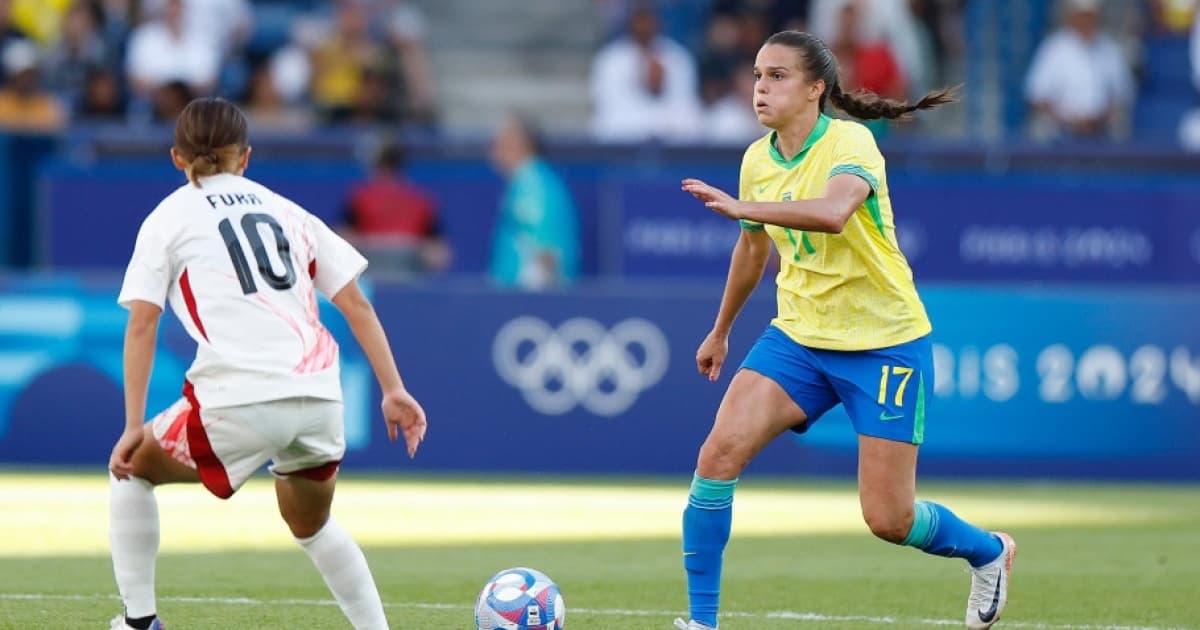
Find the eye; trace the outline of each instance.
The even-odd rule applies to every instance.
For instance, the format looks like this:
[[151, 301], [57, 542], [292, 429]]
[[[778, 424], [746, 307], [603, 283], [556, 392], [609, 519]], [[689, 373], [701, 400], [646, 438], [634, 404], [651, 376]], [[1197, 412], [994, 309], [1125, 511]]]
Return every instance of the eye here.
[[776, 72], [772, 74], [772, 78], [775, 80], [782, 80], [783, 76], [781, 73]]
[[754, 78], [756, 81], [761, 79], [763, 75], [759, 72], [754, 72], [753, 74]]

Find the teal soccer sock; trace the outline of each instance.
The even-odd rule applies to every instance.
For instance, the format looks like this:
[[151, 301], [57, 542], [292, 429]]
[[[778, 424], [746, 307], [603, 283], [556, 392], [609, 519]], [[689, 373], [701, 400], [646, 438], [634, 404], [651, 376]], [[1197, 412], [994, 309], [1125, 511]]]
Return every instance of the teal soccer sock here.
[[998, 537], [961, 519], [944, 506], [933, 502], [917, 501], [914, 505], [914, 520], [911, 530], [902, 545], [914, 547], [934, 555], [963, 558], [973, 567], [979, 567], [999, 557], [1003, 550], [1002, 544]]
[[690, 618], [716, 629], [719, 603], [721, 573], [724, 549], [729, 539], [731, 526], [733, 495], [737, 479], [725, 481], [707, 479], [696, 474], [693, 479], [687, 506], [683, 515], [683, 559], [687, 575]]

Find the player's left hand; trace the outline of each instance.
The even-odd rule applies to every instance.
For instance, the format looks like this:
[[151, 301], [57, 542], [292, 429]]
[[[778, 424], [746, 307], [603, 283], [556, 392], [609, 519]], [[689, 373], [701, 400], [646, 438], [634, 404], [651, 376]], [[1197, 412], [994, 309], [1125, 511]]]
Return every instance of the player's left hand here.
[[390, 441], [395, 441], [403, 433], [409, 456], [413, 458], [425, 436], [427, 428], [427, 422], [424, 410], [412, 395], [406, 389], [402, 388], [383, 394], [382, 410], [387, 427]]
[[736, 220], [744, 218], [742, 203], [727, 193], [700, 180], [690, 178], [682, 180], [682, 190], [691, 194], [704, 203], [706, 207], [728, 218]]

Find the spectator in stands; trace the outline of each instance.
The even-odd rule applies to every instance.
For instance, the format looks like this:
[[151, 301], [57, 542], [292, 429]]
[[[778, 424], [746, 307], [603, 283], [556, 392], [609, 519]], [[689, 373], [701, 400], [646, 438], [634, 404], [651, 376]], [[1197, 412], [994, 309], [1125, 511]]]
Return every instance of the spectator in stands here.
[[11, 12], [13, 24], [30, 38], [40, 45], [46, 45], [54, 41], [60, 33], [63, 19], [70, 8], [74, 4], [74, 0], [11, 0], [12, 7]]
[[321, 40], [313, 51], [313, 69], [312, 98], [324, 117], [331, 121], [344, 121], [351, 117], [367, 73], [377, 67], [383, 59], [383, 51], [380, 45], [369, 36], [367, 7], [363, 0], [341, 0], [337, 8], [335, 29]]
[[702, 127], [705, 131], [706, 140], [718, 144], [743, 145], [764, 135], [767, 131], [758, 120], [752, 107], [755, 84], [752, 62], [736, 67], [730, 74], [731, 90], [705, 109]]
[[[1200, 151], [1200, 106], [1185, 113], [1180, 123], [1180, 144], [1186, 149], [1192, 151]], [[1192, 80], [1196, 90], [1200, 91], [1200, 2], [1194, 11], [1189, 44]]]
[[343, 229], [344, 235], [360, 249], [371, 262], [372, 274], [402, 275], [417, 272], [444, 270], [449, 265], [451, 254], [443, 236], [437, 208], [432, 195], [409, 181], [404, 174], [404, 152], [399, 146], [389, 145], [380, 150], [375, 160], [368, 180], [353, 188], [347, 200]]
[[489, 273], [493, 281], [502, 286], [530, 290], [536, 290], [573, 284], [579, 274], [580, 240], [577, 210], [566, 184], [541, 156], [540, 144], [533, 128], [518, 116], [510, 115], [501, 126], [493, 142], [490, 157], [497, 168], [509, 180], [502, 199], [494, 235]]
[[176, 80], [162, 84], [155, 89], [151, 98], [152, 116], [153, 120], [160, 123], [169, 124], [176, 121], [185, 108], [195, 97], [188, 84], [182, 81]]
[[843, 90], [849, 92], [860, 90], [867, 90], [883, 97], [903, 101], [906, 97], [906, 87], [905, 78], [888, 44], [880, 38], [865, 39], [865, 30], [861, 23], [861, 0], [852, 0], [843, 4], [840, 12], [836, 36], [830, 40], [830, 48], [837, 58], [840, 68]]
[[699, 131], [700, 107], [695, 63], [688, 51], [676, 42], [660, 34], [658, 16], [649, 4], [641, 3], [630, 14], [628, 34], [604, 46], [596, 55], [591, 70], [590, 86], [594, 109], [592, 130], [596, 138], [603, 141], [634, 142], [654, 138], [666, 140], [688, 140], [696, 137]]
[[60, 129], [66, 122], [65, 110], [55, 98], [40, 87], [39, 62], [36, 45], [29, 40], [15, 39], [6, 44], [0, 52], [0, 60], [7, 78], [0, 87], [0, 128], [11, 130], [48, 132]]
[[391, 82], [399, 115], [405, 119], [422, 123], [432, 123], [436, 117], [433, 88], [427, 53], [425, 49], [425, 17], [410, 0], [384, 0], [381, 8], [384, 12], [383, 20], [386, 26], [387, 40], [394, 52], [399, 73], [398, 80]]
[[274, 70], [276, 58], [259, 63], [252, 71], [245, 99], [247, 105], [244, 109], [251, 130], [255, 132], [285, 129], [296, 130], [310, 128], [313, 121], [307, 110], [292, 105], [284, 97], [279, 85], [280, 77]]
[[1049, 138], [1064, 134], [1080, 137], [1120, 136], [1127, 132], [1128, 111], [1134, 96], [1134, 83], [1128, 62], [1114, 38], [1100, 30], [1100, 0], [1064, 0], [1064, 26], [1058, 29], [1039, 45], [1026, 78], [1026, 97], [1032, 109], [1031, 132], [1036, 138]]
[[111, 122], [124, 119], [126, 114], [125, 104], [118, 79], [113, 71], [107, 67], [97, 66], [88, 69], [85, 76], [81, 99], [76, 111], [80, 119], [95, 121], [107, 121]]
[[[27, 36], [16, 28], [12, 22], [12, 4], [11, 0], [0, 0], [0, 50], [3, 50], [10, 43], [15, 40], [28, 40]], [[0, 80], [6, 79], [8, 75], [2, 75]]]
[[216, 84], [220, 54], [210, 38], [204, 37], [187, 27], [184, 20], [184, 0], [165, 0], [161, 15], [139, 25], [132, 33], [126, 59], [126, 70], [130, 86], [136, 95], [149, 100], [160, 86], [173, 81], [180, 81], [188, 85], [191, 91], [198, 95], [211, 93]]
[[63, 29], [58, 41], [50, 50], [44, 62], [46, 85], [70, 103], [78, 103], [81, 98], [87, 72], [90, 68], [104, 66], [111, 61], [99, 26], [104, 16], [97, 5], [86, 1], [79, 1], [72, 5], [63, 19]]
[[931, 85], [928, 55], [923, 52], [921, 31], [912, 10], [911, 0], [812, 0], [809, 23], [813, 34], [831, 44], [838, 39], [845, 16], [843, 10], [846, 4], [857, 4], [858, 39], [863, 42], [880, 42], [888, 48], [911, 94], [918, 97], [926, 92]]

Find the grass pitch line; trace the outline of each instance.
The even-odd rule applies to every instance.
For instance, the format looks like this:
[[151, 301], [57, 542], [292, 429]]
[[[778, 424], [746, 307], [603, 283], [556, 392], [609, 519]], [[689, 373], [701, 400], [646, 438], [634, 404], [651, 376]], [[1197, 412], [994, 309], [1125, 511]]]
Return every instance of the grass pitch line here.
[[[882, 617], [851, 615], [832, 615], [808, 612], [775, 611], [766, 613], [722, 612], [721, 617], [748, 619], [780, 619], [829, 623], [834, 622], [853, 622], [887, 626], [899, 626], [961, 627], [963, 622], [959, 620]], [[157, 600], [185, 603], [258, 606], [263, 605], [290, 605], [335, 606], [334, 600], [310, 599], [278, 599], [160, 596]], [[1068, 624], [1014, 621], [1005, 621], [1002, 627], [1035, 630], [1197, 630], [1193, 628], [1176, 627], [1093, 624]], [[67, 601], [118, 601], [117, 596], [100, 594], [82, 595], [30, 593], [0, 593], [0, 600]], [[667, 619], [679, 615], [681, 611], [621, 609], [597, 609], [575, 608], [568, 606], [568, 613], [621, 617], [660, 617]], [[412, 603], [385, 603], [384, 607], [396, 609], [449, 610], [470, 611], [474, 607], [458, 604]]]

